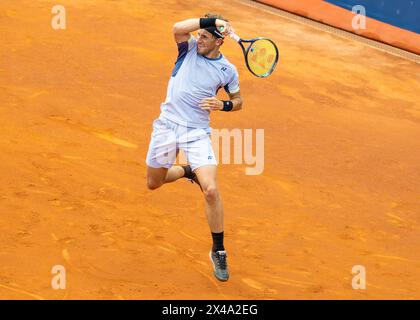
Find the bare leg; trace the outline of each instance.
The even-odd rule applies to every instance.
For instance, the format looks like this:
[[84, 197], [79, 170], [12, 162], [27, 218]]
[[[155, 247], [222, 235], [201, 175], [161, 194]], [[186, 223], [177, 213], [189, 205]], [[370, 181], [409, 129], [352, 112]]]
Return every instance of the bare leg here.
[[172, 166], [168, 171], [166, 175], [165, 182], [166, 183], [168, 183], [173, 182], [183, 177], [185, 172], [184, 173], [184, 169], [180, 166]]
[[163, 185], [168, 171], [168, 169], [164, 168], [153, 168], [148, 166], [147, 169], [147, 185], [148, 189], [153, 190], [157, 189], [158, 188]]
[[162, 186], [163, 184], [173, 182], [184, 176], [184, 169], [180, 166], [174, 166], [169, 169], [163, 168], [157, 168], [147, 167], [147, 185], [148, 189], [153, 190], [158, 188]]
[[217, 188], [216, 177], [216, 166], [205, 166], [198, 168], [195, 172], [203, 189], [206, 205], [206, 213], [209, 225], [212, 233], [213, 243], [213, 247], [209, 254], [210, 259], [213, 265], [215, 277], [220, 281], [227, 281], [229, 278], [229, 273], [227, 263], [227, 255], [223, 243], [224, 232], [223, 213], [223, 205]]
[[219, 233], [224, 231], [224, 221], [223, 204], [220, 196], [218, 191], [216, 179], [217, 167], [212, 165], [201, 167], [195, 170], [195, 172], [202, 187], [205, 199], [206, 214], [208, 222], [211, 232], [215, 233]]

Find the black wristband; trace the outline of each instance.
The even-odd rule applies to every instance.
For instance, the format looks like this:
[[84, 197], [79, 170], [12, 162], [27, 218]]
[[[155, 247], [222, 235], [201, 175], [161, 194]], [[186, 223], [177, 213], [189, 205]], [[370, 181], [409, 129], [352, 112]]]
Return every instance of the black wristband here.
[[200, 18], [199, 22], [200, 26], [200, 29], [204, 29], [212, 27], [216, 27], [216, 18]]
[[228, 100], [227, 101], [223, 101], [223, 107], [222, 111], [231, 111], [233, 109], [233, 105], [232, 101]]

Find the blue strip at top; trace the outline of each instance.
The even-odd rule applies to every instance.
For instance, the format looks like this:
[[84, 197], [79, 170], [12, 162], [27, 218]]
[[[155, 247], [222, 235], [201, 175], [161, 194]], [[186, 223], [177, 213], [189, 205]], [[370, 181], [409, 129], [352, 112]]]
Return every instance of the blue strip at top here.
[[172, 72], [172, 77], [175, 77], [181, 66], [188, 52], [188, 41], [180, 43], [178, 43], [178, 55], [177, 59], [175, 63], [175, 66]]
[[334, 4], [351, 11], [354, 6], [361, 5], [365, 7], [366, 11], [366, 16], [392, 25], [400, 28], [420, 34], [420, 1], [416, 0], [323, 0], [325, 1]]

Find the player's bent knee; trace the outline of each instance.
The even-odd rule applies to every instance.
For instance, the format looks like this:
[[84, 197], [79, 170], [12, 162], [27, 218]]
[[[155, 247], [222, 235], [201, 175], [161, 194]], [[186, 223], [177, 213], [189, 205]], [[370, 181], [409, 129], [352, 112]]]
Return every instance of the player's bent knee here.
[[203, 189], [204, 196], [207, 202], [216, 202], [219, 196], [217, 187], [213, 185], [208, 185], [210, 186], [205, 186]]
[[147, 179], [147, 188], [150, 190], [154, 190], [160, 187], [163, 183], [151, 178]]

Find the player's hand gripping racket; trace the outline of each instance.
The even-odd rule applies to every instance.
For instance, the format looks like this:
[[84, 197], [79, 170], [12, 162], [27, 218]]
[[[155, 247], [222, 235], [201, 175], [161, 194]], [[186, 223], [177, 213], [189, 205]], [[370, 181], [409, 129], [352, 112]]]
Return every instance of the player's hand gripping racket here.
[[[272, 40], [267, 38], [260, 37], [249, 40], [242, 39], [237, 35], [233, 31], [228, 35], [237, 42], [241, 46], [245, 59], [247, 67], [251, 73], [258, 77], [264, 78], [270, 75], [274, 70], [277, 64], [279, 56], [278, 48]], [[246, 50], [243, 43], [251, 43]], [[220, 27], [220, 31], [223, 33], [224, 27]]]

